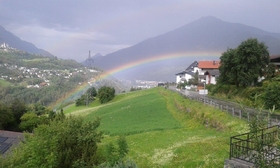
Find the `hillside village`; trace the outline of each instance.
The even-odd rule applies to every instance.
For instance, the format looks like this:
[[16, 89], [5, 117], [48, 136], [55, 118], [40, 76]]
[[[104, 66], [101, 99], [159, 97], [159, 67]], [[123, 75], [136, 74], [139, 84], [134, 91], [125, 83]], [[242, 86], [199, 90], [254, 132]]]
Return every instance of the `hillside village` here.
[[[62, 70], [56, 69], [49, 69], [29, 68], [25, 67], [14, 64], [12, 64], [0, 62], [0, 69], [3, 69], [0, 73], [0, 80], [4, 80], [8, 81], [12, 83], [16, 82], [20, 82], [24, 79], [37, 79], [41, 82], [37, 83], [37, 82], [33, 84], [33, 82], [32, 82], [25, 87], [30, 88], [38, 88], [42, 87], [49, 86], [51, 85], [51, 81], [50, 78], [55, 77], [61, 77], [65, 79], [69, 79], [74, 76], [78, 74], [85, 75], [88, 73], [97, 73], [100, 71], [93, 69], [91, 69], [86, 67], [71, 69], [66, 69]], [[13, 52], [20, 51], [16, 49], [11, 47], [6, 43], [4, 43], [0, 45], [0, 51], [7, 52]], [[11, 73], [6, 73], [6, 72], [10, 72]]]
[[4, 43], [0, 45], [0, 50], [5, 51], [14, 51], [12, 50], [16, 51], [20, 51], [15, 48], [10, 47], [7, 43], [4, 42]]
[[0, 64], [0, 68], [1, 67], [11, 70], [14, 70], [18, 72], [18, 74], [17, 76], [11, 75], [13, 76], [3, 75], [1, 73], [0, 79], [5, 80], [12, 82], [20, 81], [25, 78], [37, 78], [42, 80], [42, 82], [38, 84], [30, 85], [25, 86], [28, 88], [38, 88], [46, 86], [49, 86], [51, 83], [49, 79], [51, 77], [55, 76], [59, 77], [63, 77], [64, 79], [68, 79], [72, 77], [77, 74], [84, 74], [84, 75], [88, 72], [97, 73], [98, 71], [90, 69], [84, 68], [69, 70], [51, 70], [47, 69], [45, 70], [41, 70], [37, 68], [33, 68], [19, 67], [16, 65], [12, 65], [5, 63], [4, 64]]

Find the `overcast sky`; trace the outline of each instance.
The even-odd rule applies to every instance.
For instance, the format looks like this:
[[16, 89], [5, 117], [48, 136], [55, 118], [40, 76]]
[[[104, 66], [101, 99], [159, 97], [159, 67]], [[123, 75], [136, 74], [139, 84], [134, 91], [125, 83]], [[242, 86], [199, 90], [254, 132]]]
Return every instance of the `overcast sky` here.
[[225, 21], [243, 24], [256, 27], [266, 31], [280, 33], [280, 0], [0, 0], [0, 25], [23, 40], [30, 42], [38, 47], [48, 51], [56, 56], [66, 59], [73, 59], [78, 61], [82, 61], [86, 59], [90, 49], [93, 56], [97, 51], [104, 55], [135, 44], [140, 42], [148, 38], [162, 34], [180, 27], [186, 24], [205, 16], [214, 16]]

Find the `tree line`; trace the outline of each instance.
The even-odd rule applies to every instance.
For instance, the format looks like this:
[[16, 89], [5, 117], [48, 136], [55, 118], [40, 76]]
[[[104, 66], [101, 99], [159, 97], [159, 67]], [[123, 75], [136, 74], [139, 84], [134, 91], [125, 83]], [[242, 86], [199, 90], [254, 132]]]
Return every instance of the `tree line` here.
[[241, 43], [237, 48], [230, 48], [223, 52], [220, 58], [220, 65], [219, 69], [220, 73], [217, 83], [215, 86], [208, 85], [207, 87], [213, 95], [216, 94], [225, 94], [229, 99], [233, 98], [237, 96], [243, 99], [242, 103], [249, 106], [256, 108], [263, 107], [267, 109], [271, 109], [280, 110], [280, 91], [279, 87], [280, 75], [277, 69], [276, 65], [270, 62], [270, 56], [268, 51], [268, 47], [263, 42], [259, 42], [258, 40], [253, 38], [249, 38]]
[[36, 127], [40, 124], [45, 124], [47, 123], [49, 119], [53, 118], [55, 116], [55, 112], [44, 106], [39, 103], [32, 104], [28, 105], [26, 104], [22, 101], [18, 99], [14, 99], [13, 101], [8, 104], [0, 103], [0, 129], [4, 130], [15, 131], [26, 131], [30, 132]]
[[106, 103], [112, 100], [115, 96], [115, 89], [112, 87], [106, 86], [102, 86], [102, 87], [98, 89], [98, 93], [94, 86], [90, 88], [81, 96], [81, 97], [76, 100], [76, 106], [87, 106], [96, 99], [97, 96], [101, 104]]

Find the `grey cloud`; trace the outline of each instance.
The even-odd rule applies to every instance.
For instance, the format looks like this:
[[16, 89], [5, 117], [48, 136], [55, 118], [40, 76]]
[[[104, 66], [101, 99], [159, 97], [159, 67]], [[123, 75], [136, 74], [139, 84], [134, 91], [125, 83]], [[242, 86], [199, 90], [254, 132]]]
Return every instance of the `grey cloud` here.
[[[205, 0], [190, 1], [182, 0], [113, 0], [83, 0], [79, 1], [73, 0], [41, 0], [37, 1], [31, 0], [0, 0], [0, 25], [1, 25], [24, 40], [31, 42], [37, 46], [46, 50], [60, 57], [65, 58], [69, 57], [78, 59], [77, 55], [92, 49], [92, 53], [99, 52], [103, 54], [107, 54], [123, 47], [132, 45], [147, 39], [167, 32], [173, 30], [202, 17], [212, 15], [225, 21], [245, 24], [259, 28], [268, 31], [280, 33], [280, 17], [279, 13], [280, 5], [280, 0], [257, 1], [253, 0], [226, 0], [217, 0], [213, 1]], [[58, 49], [55, 44], [66, 42]]]

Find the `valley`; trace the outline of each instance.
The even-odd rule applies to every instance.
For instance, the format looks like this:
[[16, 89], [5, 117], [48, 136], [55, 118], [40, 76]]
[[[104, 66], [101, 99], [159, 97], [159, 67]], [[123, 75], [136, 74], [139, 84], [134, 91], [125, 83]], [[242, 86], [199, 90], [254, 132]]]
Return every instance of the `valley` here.
[[[76, 115], [83, 116], [86, 121], [90, 121], [97, 117], [101, 118], [100, 130], [104, 132], [104, 142], [100, 145], [113, 141], [119, 135], [125, 135], [129, 146], [129, 153], [127, 158], [135, 161], [138, 167], [222, 167], [225, 159], [228, 158], [229, 142], [229, 137], [235, 134], [246, 132], [247, 130], [246, 122], [233, 117], [221, 111], [205, 105], [184, 98], [177, 93], [161, 88], [154, 88], [146, 90], [120, 94], [111, 102], [105, 105], [101, 105], [95, 102], [87, 107], [76, 107], [72, 105], [65, 107], [64, 112], [68, 115]], [[205, 121], [216, 123], [216, 127], [207, 126]], [[186, 109], [191, 109], [189, 114]]]
[[[246, 139], [255, 147], [264, 141], [258, 137], [258, 130], [269, 126], [269, 118], [280, 111], [280, 75], [279, 70], [280, 34], [267, 31], [245, 24], [230, 22], [211, 16], [204, 16], [199, 19], [191, 21], [183, 26], [150, 36], [140, 37], [141, 41], [135, 42], [131, 25], [128, 30], [122, 28], [122, 22], [130, 17], [138, 21], [134, 15], [129, 14], [124, 18], [118, 19], [112, 16], [114, 23], [120, 21], [117, 26], [103, 22], [92, 27], [88, 25], [83, 28], [74, 25], [88, 17], [73, 17], [77, 22], [69, 27], [54, 22], [50, 22], [34, 40], [51, 50], [64, 56], [58, 57], [45, 50], [38, 48], [33, 44], [21, 39], [0, 25], [0, 129], [7, 131], [26, 131], [26, 141], [13, 150], [13, 154], [6, 158], [0, 155], [0, 167], [94, 167], [161, 167], [223, 167], [225, 160], [229, 158], [230, 145], [238, 149], [229, 141], [232, 136], [249, 132], [257, 134]], [[213, 97], [234, 102], [243, 109], [238, 109], [239, 118], [228, 115], [236, 110], [227, 106], [228, 113], [208, 105], [205, 100], [205, 92]], [[194, 101], [190, 95], [181, 95], [168, 88], [177, 89], [189, 89], [203, 95], [204, 103]], [[245, 120], [241, 119], [245, 105], [258, 110], [265, 109], [265, 113], [249, 113], [244, 110]], [[271, 142], [274, 151], [280, 149], [278, 129]], [[26, 31], [26, 27], [16, 27], [12, 30], [19, 34], [33, 31], [39, 34], [34, 29]], [[143, 23], [136, 32], [141, 36], [146, 31]], [[245, 152], [248, 156], [248, 149], [234, 155], [241, 160]], [[263, 145], [258, 150], [250, 149], [254, 153], [262, 154]], [[115, 34], [110, 29], [119, 29], [120, 26], [123, 32]], [[1, 137], [1, 143], [5, 143], [6, 137]], [[274, 164], [270, 159], [264, 158], [263, 160]], [[90, 25], [95, 15], [90, 15]], [[13, 28], [13, 24], [5, 24], [9, 28]], [[91, 56], [91, 50], [98, 54]], [[253, 158], [256, 165], [259, 158]], [[54, 25], [57, 29], [49, 29]], [[43, 38], [48, 45], [43, 44]], [[278, 124], [278, 117], [274, 123]], [[201, 66], [206, 63], [210, 66]], [[35, 26], [37, 31], [39, 24]], [[7, 144], [8, 148], [13, 144]]]

